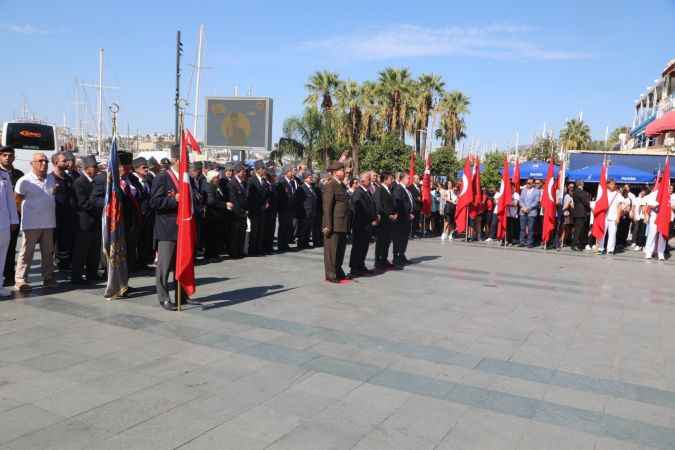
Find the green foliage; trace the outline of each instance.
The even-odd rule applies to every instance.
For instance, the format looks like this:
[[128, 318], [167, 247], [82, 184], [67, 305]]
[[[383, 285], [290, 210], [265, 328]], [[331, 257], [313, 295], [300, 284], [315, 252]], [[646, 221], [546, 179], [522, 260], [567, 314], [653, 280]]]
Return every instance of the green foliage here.
[[462, 167], [459, 160], [457, 159], [457, 155], [454, 149], [450, 147], [440, 147], [431, 153], [431, 169], [432, 175], [441, 176], [447, 176], [451, 179], [455, 179], [458, 171]]
[[577, 119], [569, 119], [566, 123], [564, 128], [560, 132], [560, 140], [565, 149], [570, 150], [577, 150], [590, 149], [592, 141], [590, 128], [583, 120]]
[[481, 163], [484, 168], [484, 172], [481, 173], [481, 182], [484, 187], [494, 187], [497, 189], [501, 180], [501, 176], [499, 172], [503, 167], [505, 155], [505, 153], [500, 151], [492, 151], [484, 155]]
[[551, 136], [545, 137], [537, 137], [534, 142], [525, 154], [527, 160], [541, 160], [546, 161], [553, 157], [556, 162], [558, 162], [558, 157], [559, 145], [557, 140]]
[[395, 134], [389, 133], [383, 136], [379, 142], [371, 142], [364, 144], [361, 150], [361, 171], [374, 170], [379, 173], [384, 171], [395, 172], [408, 170], [409, 163], [412, 150], [411, 146], [405, 145]]

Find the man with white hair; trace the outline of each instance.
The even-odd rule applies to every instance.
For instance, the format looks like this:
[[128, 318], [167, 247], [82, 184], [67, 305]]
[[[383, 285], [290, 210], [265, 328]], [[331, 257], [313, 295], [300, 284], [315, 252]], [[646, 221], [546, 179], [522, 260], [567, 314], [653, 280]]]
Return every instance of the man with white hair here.
[[376, 205], [373, 197], [369, 190], [371, 183], [371, 174], [368, 172], [361, 175], [359, 184], [356, 188], [351, 198], [352, 226], [352, 246], [349, 265], [351, 270], [352, 277], [363, 276], [373, 272], [365, 266], [365, 261], [369, 246], [370, 240], [373, 234], [373, 227], [378, 224]]

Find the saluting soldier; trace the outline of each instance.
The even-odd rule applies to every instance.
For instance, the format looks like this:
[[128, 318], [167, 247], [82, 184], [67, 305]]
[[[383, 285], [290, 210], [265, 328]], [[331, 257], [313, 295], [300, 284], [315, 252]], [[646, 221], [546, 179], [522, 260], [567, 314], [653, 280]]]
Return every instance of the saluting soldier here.
[[361, 175], [359, 183], [351, 197], [351, 203], [352, 219], [351, 223], [352, 243], [350, 258], [350, 275], [353, 277], [367, 275], [373, 272], [365, 266], [365, 260], [373, 231], [373, 226], [377, 225], [377, 214], [374, 200], [369, 190], [371, 177], [370, 173], [366, 172]]
[[227, 185], [228, 189], [228, 200], [226, 204], [230, 215], [230, 230], [228, 234], [228, 249], [230, 256], [234, 259], [238, 259], [244, 257], [244, 246], [246, 234], [247, 220], [247, 196], [245, 181], [246, 183], [246, 168], [242, 163], [238, 163], [234, 166], [233, 175]]
[[342, 280], [348, 278], [342, 268], [346, 245], [346, 234], [348, 230], [348, 211], [349, 207], [347, 197], [346, 188], [343, 182], [345, 175], [343, 162], [336, 162], [327, 167], [332, 176], [324, 186], [322, 195], [323, 211], [324, 256], [325, 276], [327, 282], [338, 283]]
[[[83, 169], [82, 175], [73, 184], [76, 203], [77, 227], [73, 256], [71, 278], [71, 283], [77, 285], [84, 285], [98, 281], [98, 269], [101, 255], [102, 209], [97, 205], [93, 196], [94, 186], [94, 179], [98, 171], [98, 164], [94, 156], [87, 156], [82, 159]], [[86, 273], [86, 280], [82, 278]]]

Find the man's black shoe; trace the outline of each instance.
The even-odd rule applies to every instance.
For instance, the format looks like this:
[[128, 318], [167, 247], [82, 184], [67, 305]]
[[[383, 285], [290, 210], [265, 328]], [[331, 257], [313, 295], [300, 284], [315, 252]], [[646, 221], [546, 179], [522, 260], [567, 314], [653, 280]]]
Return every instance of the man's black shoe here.
[[162, 301], [164, 302], [160, 302], [160, 306], [164, 309], [170, 311], [176, 311], [177, 309], [176, 305], [168, 301]]

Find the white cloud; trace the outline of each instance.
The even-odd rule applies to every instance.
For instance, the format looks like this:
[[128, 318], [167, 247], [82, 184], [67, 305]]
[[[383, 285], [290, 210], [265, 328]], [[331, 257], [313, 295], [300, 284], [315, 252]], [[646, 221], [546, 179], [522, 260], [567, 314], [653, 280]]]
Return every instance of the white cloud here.
[[526, 37], [537, 29], [528, 26], [512, 25], [491, 25], [479, 27], [463, 27], [455, 26], [440, 28], [426, 28], [413, 25], [398, 25], [379, 29], [316, 40], [306, 41], [301, 44], [302, 48], [323, 50], [336, 54], [365, 59], [387, 59], [407, 57], [442, 56], [458, 55], [479, 57], [493, 59], [512, 59], [517, 58], [543, 60], [568, 60], [590, 58], [588, 53], [546, 49]]
[[33, 25], [27, 24], [10, 24], [8, 25], [0, 25], [0, 31], [28, 35], [32, 35], [39, 34], [41, 35], [48, 34], [48, 30]]

